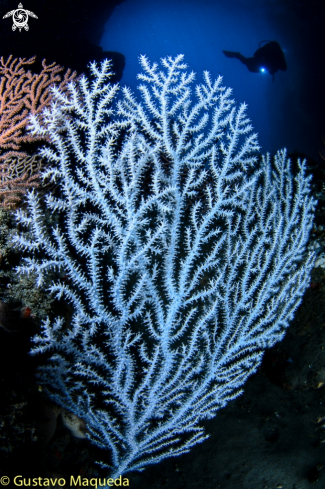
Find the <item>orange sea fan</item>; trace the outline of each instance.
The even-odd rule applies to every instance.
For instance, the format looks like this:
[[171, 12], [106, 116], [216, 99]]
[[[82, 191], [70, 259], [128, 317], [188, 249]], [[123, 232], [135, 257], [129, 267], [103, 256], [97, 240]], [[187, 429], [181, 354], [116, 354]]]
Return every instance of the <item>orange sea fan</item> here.
[[29, 59], [21, 58], [13, 58], [12, 55], [5, 61], [3, 57], [0, 58], [0, 162], [12, 155], [17, 156], [26, 156], [26, 152], [21, 147], [22, 143], [34, 142], [41, 139], [25, 133], [28, 122], [28, 117], [32, 114], [37, 114], [50, 104], [52, 94], [50, 89], [54, 84], [60, 87], [64, 92], [68, 83], [76, 77], [76, 72], [72, 73], [69, 68], [62, 78], [63, 67], [54, 63], [47, 65], [44, 59], [42, 63], [42, 69], [39, 74], [26, 71], [26, 67], [31, 65], [35, 62], [36, 56]]
[[55, 85], [65, 92], [69, 82], [76, 78], [76, 73], [69, 69], [63, 74], [64, 68], [54, 63], [47, 65], [46, 60], [42, 60], [42, 69], [40, 73], [33, 73], [25, 68], [35, 63], [36, 56], [29, 59], [22, 58], [16, 59], [11, 56], [6, 60], [0, 57], [0, 206], [8, 207], [17, 204], [27, 189], [38, 186], [39, 172], [34, 169], [40, 165], [34, 157], [29, 157], [26, 152], [26, 143], [40, 142], [43, 138], [33, 136], [26, 131], [29, 116], [40, 112], [50, 104], [52, 98], [51, 87]]
[[36, 154], [32, 156], [10, 156], [2, 163], [0, 163], [0, 207], [13, 207], [18, 204], [28, 188], [37, 187], [40, 185], [39, 178], [43, 160], [39, 155]]

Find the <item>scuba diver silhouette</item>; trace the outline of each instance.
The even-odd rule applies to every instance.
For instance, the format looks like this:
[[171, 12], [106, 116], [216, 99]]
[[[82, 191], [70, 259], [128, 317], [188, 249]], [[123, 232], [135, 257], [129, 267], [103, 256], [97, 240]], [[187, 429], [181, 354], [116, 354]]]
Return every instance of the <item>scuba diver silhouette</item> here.
[[[226, 51], [222, 50], [226, 57], [239, 59], [243, 64], [245, 64], [250, 72], [258, 73], [259, 72], [267, 72], [273, 75], [273, 82], [274, 80], [274, 74], [279, 70], [286, 71], [287, 67], [286, 59], [282, 50], [278, 42], [274, 41], [265, 41], [267, 40], [259, 42], [259, 49], [255, 52], [253, 57], [247, 58], [237, 52]], [[267, 43], [262, 48], [261, 45], [262, 43]]]

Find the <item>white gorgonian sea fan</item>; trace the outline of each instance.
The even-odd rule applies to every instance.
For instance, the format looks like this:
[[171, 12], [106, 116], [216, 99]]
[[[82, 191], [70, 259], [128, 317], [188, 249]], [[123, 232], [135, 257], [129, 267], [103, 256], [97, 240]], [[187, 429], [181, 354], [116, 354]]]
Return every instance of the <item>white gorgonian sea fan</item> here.
[[116, 104], [118, 87], [109, 84], [110, 63], [91, 64], [92, 81], [84, 77], [70, 84], [68, 94], [53, 88], [54, 102], [41, 116], [31, 118], [30, 131], [47, 138], [49, 143], [41, 152], [48, 165], [43, 176], [58, 183], [60, 190], [41, 199], [34, 191], [28, 194], [28, 212], [17, 211], [18, 220], [30, 232], [14, 238], [19, 247], [28, 252], [19, 273], [35, 272], [40, 286], [48, 274], [57, 274], [48, 291], [72, 304], [74, 314], [66, 322], [61, 318], [45, 321], [41, 334], [34, 339], [33, 354], [48, 352], [49, 360], [39, 371], [39, 377], [53, 401], [85, 420], [90, 441], [111, 453], [101, 467], [109, 467], [111, 478], [183, 453], [206, 438], [199, 421], [215, 416], [216, 411], [238, 396], [245, 381], [258, 367], [265, 349], [281, 339], [307, 287], [315, 256], [305, 253], [315, 202], [310, 196], [310, 181], [305, 175], [305, 163], [298, 161], [294, 176], [284, 150], [278, 151], [272, 163], [269, 156], [258, 156], [257, 134], [253, 134], [244, 103], [237, 109], [231, 97], [231, 90], [223, 87], [221, 76], [214, 83], [205, 71], [203, 83], [193, 88], [194, 73], [187, 73], [182, 55], [161, 60], [161, 68], [141, 55], [141, 102], [126, 87]]

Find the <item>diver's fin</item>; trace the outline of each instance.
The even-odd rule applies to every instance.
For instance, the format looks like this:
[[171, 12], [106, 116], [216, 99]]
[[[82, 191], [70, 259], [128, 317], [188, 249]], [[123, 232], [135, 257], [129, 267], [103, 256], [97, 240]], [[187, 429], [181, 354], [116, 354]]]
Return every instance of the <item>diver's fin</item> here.
[[238, 58], [242, 55], [240, 53], [236, 52], [227, 51], [223, 50], [223, 54], [224, 53], [226, 57], [231, 58], [235, 58], [240, 59]]

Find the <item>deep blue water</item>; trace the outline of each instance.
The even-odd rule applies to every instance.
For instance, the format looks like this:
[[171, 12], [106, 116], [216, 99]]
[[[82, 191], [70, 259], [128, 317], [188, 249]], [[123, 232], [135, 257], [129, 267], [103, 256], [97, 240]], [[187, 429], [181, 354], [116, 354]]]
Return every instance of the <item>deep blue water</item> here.
[[[203, 71], [208, 69], [214, 79], [221, 73], [224, 85], [233, 88], [233, 96], [238, 103], [244, 102], [248, 103], [248, 114], [255, 130], [258, 134], [262, 152], [273, 152], [285, 146], [289, 152], [300, 151], [316, 159], [322, 146], [321, 138], [325, 117], [321, 120], [318, 100], [313, 98], [313, 77], [315, 73], [310, 70], [313, 43], [312, 18], [306, 19], [279, 1], [201, 0], [197, 2], [193, 0], [127, 0], [116, 7], [106, 24], [100, 45], [105, 50], [119, 51], [125, 55], [126, 64], [121, 84], [130, 86], [135, 91], [137, 86], [136, 74], [140, 71], [138, 60], [139, 54], [145, 54], [153, 61], [158, 61], [161, 57], [183, 53], [190, 69], [197, 73], [197, 81], [201, 80]], [[288, 67], [286, 72], [278, 71], [272, 84], [272, 76], [267, 73], [252, 73], [238, 60], [225, 57], [221, 50], [240, 51], [245, 57], [253, 56], [261, 40], [275, 40], [279, 42], [286, 56]], [[316, 60], [313, 66], [323, 74], [324, 70], [322, 60]]]

